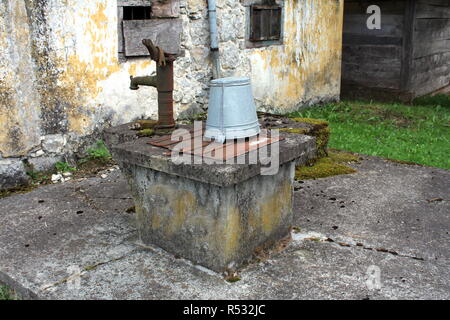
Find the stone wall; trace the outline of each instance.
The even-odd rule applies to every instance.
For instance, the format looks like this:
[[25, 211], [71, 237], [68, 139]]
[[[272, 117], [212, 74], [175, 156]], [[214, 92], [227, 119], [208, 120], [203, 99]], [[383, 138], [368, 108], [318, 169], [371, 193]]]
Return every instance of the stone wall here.
[[[24, 158], [38, 169], [48, 169], [64, 155], [69, 156], [80, 149], [93, 136], [100, 133], [103, 128], [141, 118], [156, 117], [157, 111], [156, 99], [157, 95], [155, 88], [143, 88], [137, 91], [129, 90], [129, 75], [146, 75], [154, 71], [154, 64], [147, 58], [135, 58], [122, 61], [118, 55], [117, 0], [3, 0], [0, 4], [0, 129], [0, 188], [13, 185], [17, 179], [6, 179], [7, 175], [14, 177], [21, 176]], [[247, 50], [245, 42], [246, 29], [246, 0], [217, 0], [222, 76], [251, 76], [257, 106], [261, 110], [281, 113], [291, 111], [301, 106], [338, 99], [340, 88], [340, 71], [343, 0], [279, 0], [284, 7], [283, 26], [283, 44]], [[187, 110], [202, 110], [207, 106], [208, 84], [212, 74], [209, 56], [209, 32], [206, 0], [180, 0], [180, 17], [183, 23], [182, 42], [183, 55], [175, 63], [175, 111], [178, 116]]]

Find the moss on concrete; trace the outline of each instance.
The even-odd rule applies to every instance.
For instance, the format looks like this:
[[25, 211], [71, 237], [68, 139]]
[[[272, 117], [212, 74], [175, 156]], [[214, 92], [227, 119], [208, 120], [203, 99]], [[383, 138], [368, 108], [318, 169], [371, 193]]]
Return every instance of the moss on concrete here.
[[137, 134], [138, 136], [143, 137], [149, 137], [154, 135], [155, 134], [155, 130], [151, 129], [142, 129], [144, 130], [140, 130]]
[[317, 160], [312, 164], [297, 167], [295, 177], [296, 180], [303, 180], [323, 178], [337, 175], [354, 173], [357, 171], [355, 169], [349, 166], [345, 165], [346, 163], [359, 162], [359, 156], [354, 155], [350, 153], [338, 152], [329, 152], [328, 156]]
[[306, 123], [311, 124], [315, 126], [327, 127], [329, 124], [327, 121], [319, 119], [307, 118], [292, 118], [293, 121]]
[[157, 136], [169, 135], [175, 130], [172, 128], [155, 128], [153, 129], [147, 128], [138, 131], [137, 134], [140, 137], [151, 137], [156, 135]]
[[144, 129], [150, 129], [154, 127], [157, 123], [157, 120], [136, 120], [136, 122], [135, 123], [139, 125], [139, 129], [143, 130]]
[[327, 146], [329, 141], [330, 133], [330, 127], [326, 127], [319, 130], [310, 132], [316, 137], [317, 152], [318, 152], [317, 156], [320, 157], [324, 157], [328, 155]]
[[196, 115], [195, 114], [194, 121], [206, 121], [207, 119], [207, 113], [200, 113]]
[[176, 128], [158, 128], [153, 130], [155, 130], [155, 135], [161, 136], [166, 135], [171, 135], [174, 130], [176, 130]]
[[0, 284], [0, 300], [18, 300], [18, 297], [14, 291], [7, 286]]
[[[305, 134], [316, 137], [317, 155], [318, 158], [326, 157], [328, 155], [327, 148], [330, 136], [330, 132], [329, 123], [324, 120], [308, 118], [293, 118], [292, 120], [296, 122], [302, 123], [306, 123], [313, 126], [311, 129], [306, 129], [300, 128], [298, 130], [300, 134]], [[293, 129], [289, 132], [298, 133], [294, 131], [297, 129]]]
[[33, 190], [38, 186], [34, 184], [30, 184], [28, 185], [20, 186], [13, 188], [8, 189], [4, 189], [0, 190], [0, 199], [6, 197], [10, 196], [14, 194], [20, 194], [27, 193]]
[[224, 279], [228, 282], [230, 283], [234, 283], [241, 280], [240, 276], [236, 274], [231, 274], [233, 275], [225, 275]]
[[310, 130], [306, 128], [282, 128], [278, 130], [281, 132], [293, 133], [298, 134], [308, 134]]
[[359, 163], [361, 159], [359, 156], [352, 153], [346, 152], [341, 152], [333, 150], [332, 149], [329, 153], [329, 158], [338, 163]]

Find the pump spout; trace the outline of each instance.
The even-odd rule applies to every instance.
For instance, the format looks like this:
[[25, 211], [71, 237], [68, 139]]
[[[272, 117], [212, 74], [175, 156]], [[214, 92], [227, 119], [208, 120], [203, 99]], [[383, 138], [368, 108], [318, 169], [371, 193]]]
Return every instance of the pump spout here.
[[156, 88], [157, 86], [157, 76], [152, 76], [136, 77], [130, 76], [130, 89], [133, 90], [138, 90], [139, 88], [139, 86], [151, 86]]

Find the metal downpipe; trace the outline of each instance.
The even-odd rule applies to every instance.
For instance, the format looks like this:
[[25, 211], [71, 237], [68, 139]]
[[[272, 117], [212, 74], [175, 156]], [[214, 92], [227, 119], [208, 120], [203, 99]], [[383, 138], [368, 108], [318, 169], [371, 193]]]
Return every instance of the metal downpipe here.
[[216, 0], [208, 0], [208, 10], [210, 30], [210, 36], [211, 42], [210, 47], [213, 65], [213, 79], [217, 79], [220, 78], [220, 60], [219, 56], [218, 37], [217, 19], [216, 6]]

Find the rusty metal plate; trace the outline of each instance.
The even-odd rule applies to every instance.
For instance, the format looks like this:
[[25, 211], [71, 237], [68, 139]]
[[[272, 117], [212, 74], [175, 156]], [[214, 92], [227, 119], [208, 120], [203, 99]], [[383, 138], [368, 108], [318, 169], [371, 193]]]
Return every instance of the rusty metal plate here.
[[[191, 130], [183, 135], [181, 135], [177, 136], [178, 140], [172, 140], [172, 136], [170, 135], [166, 135], [161, 137], [150, 139], [149, 144], [160, 147], [167, 147], [167, 148], [171, 145], [172, 145], [176, 144], [180, 142], [180, 140], [186, 140], [190, 137], [197, 137], [202, 135], [202, 129], [199, 129], [195, 130]], [[179, 139], [182, 138], [184, 139]]]
[[[170, 135], [152, 139], [148, 143], [154, 146], [161, 147], [167, 149], [172, 150], [181, 142], [185, 143], [185, 145], [182, 149], [176, 151], [219, 161], [226, 161], [240, 156], [263, 147], [283, 140], [283, 137], [272, 137], [268, 134], [255, 136], [251, 138], [227, 141], [223, 144], [212, 141], [203, 137], [203, 130], [201, 129], [195, 130], [197, 131], [192, 130], [185, 134], [178, 136], [178, 140], [173, 140]], [[172, 152], [167, 152], [163, 154], [170, 156]], [[201, 141], [198, 141], [200, 137], [202, 137]], [[268, 131], [264, 133], [271, 133]]]

